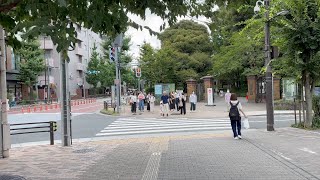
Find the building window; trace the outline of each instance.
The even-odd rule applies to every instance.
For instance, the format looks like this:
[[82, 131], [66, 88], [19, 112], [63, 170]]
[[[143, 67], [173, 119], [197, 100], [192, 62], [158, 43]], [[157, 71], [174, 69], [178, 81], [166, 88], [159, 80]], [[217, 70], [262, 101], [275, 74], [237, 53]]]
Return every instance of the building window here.
[[51, 50], [45, 50], [45, 57], [46, 61], [47, 59], [51, 59]]
[[79, 63], [82, 63], [82, 56], [78, 56], [79, 58]]

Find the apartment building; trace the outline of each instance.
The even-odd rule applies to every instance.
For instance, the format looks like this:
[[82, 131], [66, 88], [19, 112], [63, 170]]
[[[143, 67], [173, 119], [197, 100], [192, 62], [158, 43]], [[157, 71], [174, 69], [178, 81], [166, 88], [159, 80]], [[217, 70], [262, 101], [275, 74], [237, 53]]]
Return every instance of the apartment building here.
[[[96, 46], [97, 48], [97, 52], [102, 55], [103, 50], [102, 45], [102, 36], [93, 32], [89, 30], [76, 25], [76, 29], [78, 36], [76, 45], [74, 50], [67, 53], [70, 59], [68, 66], [68, 73], [69, 89], [71, 97], [74, 99], [88, 97], [88, 90], [91, 86], [87, 83], [85, 78], [86, 74], [86, 71], [93, 47]], [[43, 37], [43, 36], [39, 38], [41, 48], [45, 50], [45, 55], [47, 71], [42, 74], [38, 79], [39, 85], [39, 99], [46, 99], [49, 93], [51, 99], [55, 99], [60, 97], [60, 54], [56, 50], [55, 46], [54, 46], [50, 37]], [[50, 91], [48, 94], [48, 83]]]

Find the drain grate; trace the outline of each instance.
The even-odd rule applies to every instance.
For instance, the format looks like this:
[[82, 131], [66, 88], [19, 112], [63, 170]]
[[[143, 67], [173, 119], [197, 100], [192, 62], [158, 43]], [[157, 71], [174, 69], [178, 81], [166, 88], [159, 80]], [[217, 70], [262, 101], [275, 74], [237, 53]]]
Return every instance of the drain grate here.
[[0, 173], [0, 180], [27, 180], [25, 178], [20, 176], [14, 175], [1, 175]]
[[87, 148], [83, 149], [79, 149], [72, 152], [74, 153], [78, 153], [83, 154], [91, 152], [92, 152], [96, 151], [92, 148]]

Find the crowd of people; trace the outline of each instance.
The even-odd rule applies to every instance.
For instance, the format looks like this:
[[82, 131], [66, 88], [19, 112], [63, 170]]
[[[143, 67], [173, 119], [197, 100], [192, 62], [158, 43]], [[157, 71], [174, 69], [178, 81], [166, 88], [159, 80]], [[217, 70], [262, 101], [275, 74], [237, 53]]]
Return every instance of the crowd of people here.
[[[184, 115], [186, 114], [186, 106], [187, 98], [184, 92], [177, 92], [179, 91], [168, 93], [164, 91], [160, 98], [160, 116], [169, 116], [169, 113], [175, 111], [179, 112]], [[241, 118], [240, 111], [245, 118], [248, 118], [244, 112], [241, 104], [238, 100], [236, 94], [232, 93], [228, 90], [224, 95], [225, 101], [227, 105], [227, 111], [229, 112], [229, 116], [233, 133], [234, 139], [241, 139]], [[137, 105], [140, 112], [144, 112], [146, 103], [148, 113], [149, 112], [155, 112], [155, 104], [156, 98], [151, 92], [146, 95], [142, 92], [137, 93], [139, 94], [132, 93], [130, 97], [131, 111], [134, 115], [137, 110]], [[189, 97], [190, 107], [190, 111], [195, 111], [196, 109], [197, 98], [196, 93], [192, 92]]]
[[[186, 103], [187, 99], [186, 95], [182, 92], [177, 92], [179, 91], [169, 93], [169, 94], [165, 91], [164, 91], [160, 99], [160, 115], [163, 116], [169, 116], [169, 112], [180, 111], [180, 114], [186, 114]], [[144, 112], [145, 106], [146, 104], [147, 108], [147, 112], [155, 112], [155, 103], [156, 99], [154, 95], [152, 93], [148, 93], [147, 95], [142, 92], [137, 92], [139, 93], [131, 93], [130, 97], [131, 113], [136, 114], [137, 110], [137, 106], [140, 112]], [[194, 92], [190, 95], [189, 99], [190, 103], [190, 111], [195, 111], [196, 109], [197, 97], [195, 93]]]

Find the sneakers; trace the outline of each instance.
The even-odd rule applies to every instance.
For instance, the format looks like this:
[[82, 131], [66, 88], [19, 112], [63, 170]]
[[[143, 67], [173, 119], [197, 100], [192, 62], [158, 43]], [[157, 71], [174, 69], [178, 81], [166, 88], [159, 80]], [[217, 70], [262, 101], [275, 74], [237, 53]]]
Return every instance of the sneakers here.
[[235, 141], [236, 140], [240, 139], [238, 137], [234, 137]]
[[241, 139], [242, 139], [241, 135], [238, 135], [238, 138]]

